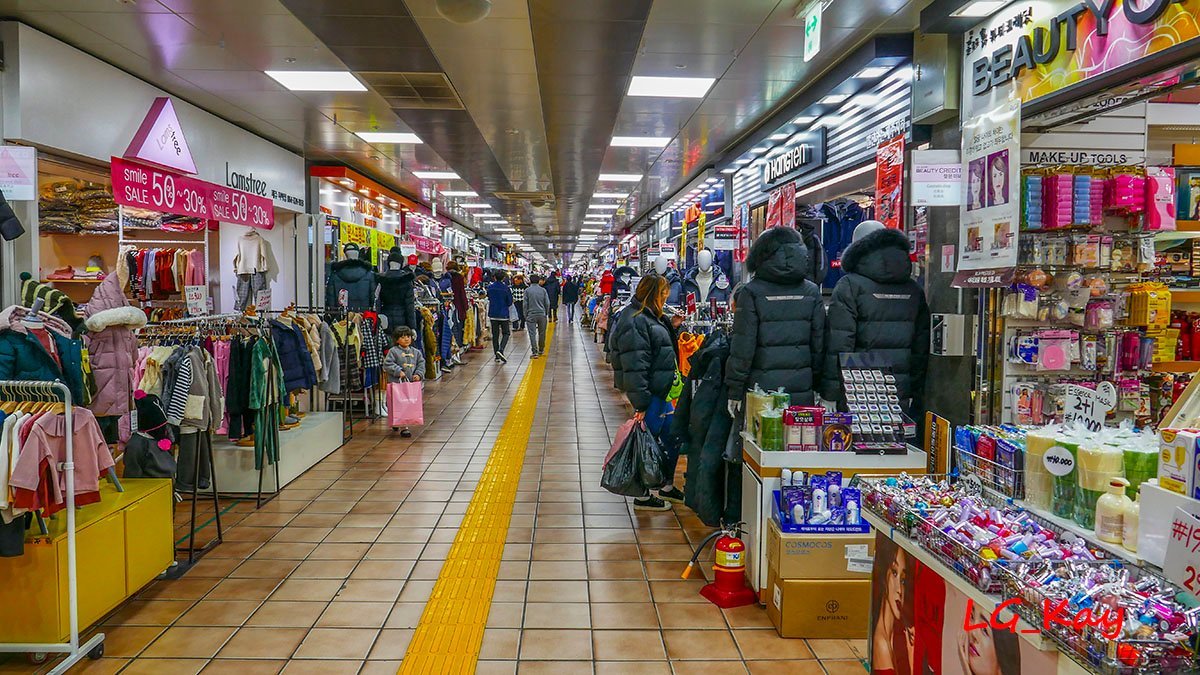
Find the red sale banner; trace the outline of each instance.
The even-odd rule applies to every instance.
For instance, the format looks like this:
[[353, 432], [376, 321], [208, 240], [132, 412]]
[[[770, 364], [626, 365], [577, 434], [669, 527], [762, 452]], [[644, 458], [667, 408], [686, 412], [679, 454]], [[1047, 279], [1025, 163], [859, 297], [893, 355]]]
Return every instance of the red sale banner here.
[[220, 221], [266, 229], [273, 228], [273, 203], [271, 199], [223, 186], [212, 185], [210, 193], [213, 219]]
[[112, 180], [114, 201], [119, 205], [267, 229], [274, 227], [273, 203], [270, 199], [239, 190], [206, 182], [187, 176], [113, 157], [111, 161], [110, 175]]
[[781, 206], [782, 188], [771, 191], [768, 196], [768, 202], [765, 229], [769, 229], [780, 226], [781, 222]]
[[905, 139], [902, 135], [878, 145], [876, 163], [876, 182], [877, 218], [890, 229], [903, 229], [903, 184]]

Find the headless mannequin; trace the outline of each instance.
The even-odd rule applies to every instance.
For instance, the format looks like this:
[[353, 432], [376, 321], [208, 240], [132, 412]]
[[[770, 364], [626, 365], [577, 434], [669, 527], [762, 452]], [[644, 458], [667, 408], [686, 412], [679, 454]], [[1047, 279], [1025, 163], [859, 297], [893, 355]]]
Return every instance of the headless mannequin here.
[[707, 301], [714, 279], [714, 275], [712, 267], [713, 255], [711, 251], [705, 249], [697, 252], [697, 259], [698, 269], [695, 280], [699, 289], [699, 302], [703, 304]]

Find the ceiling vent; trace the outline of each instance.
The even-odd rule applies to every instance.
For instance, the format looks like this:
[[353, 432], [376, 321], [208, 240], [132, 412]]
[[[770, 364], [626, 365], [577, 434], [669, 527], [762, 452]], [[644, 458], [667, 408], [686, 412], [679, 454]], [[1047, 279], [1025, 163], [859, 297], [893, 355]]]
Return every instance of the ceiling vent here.
[[396, 110], [415, 109], [438, 110], [465, 110], [462, 101], [451, 83], [444, 73], [388, 72], [357, 72], [372, 89], [385, 98], [391, 108]]
[[498, 191], [493, 193], [497, 198], [505, 201], [514, 202], [528, 202], [532, 206], [539, 207], [552, 205], [556, 202], [554, 193], [547, 191]]

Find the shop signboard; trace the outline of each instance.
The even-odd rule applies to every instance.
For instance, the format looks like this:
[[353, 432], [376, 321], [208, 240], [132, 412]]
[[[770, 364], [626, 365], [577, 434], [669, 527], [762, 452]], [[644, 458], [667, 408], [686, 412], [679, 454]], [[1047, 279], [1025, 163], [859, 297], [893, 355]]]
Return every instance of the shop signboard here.
[[[960, 223], [958, 272], [953, 285], [963, 288], [971, 278], [976, 285], [993, 277], [1012, 276], [999, 274], [999, 270], [1010, 270], [1017, 265], [1017, 231], [1020, 196], [1017, 190], [1019, 167], [1021, 102], [1014, 101], [1003, 103], [992, 109], [969, 119], [963, 124], [962, 143], [962, 173], [966, 176], [964, 201], [960, 208]], [[986, 270], [996, 270], [996, 275], [977, 274]]]
[[1106, 2], [1079, 2], [1075, 0], [1041, 0], [1012, 3], [964, 35], [964, 82], [968, 99], [965, 111], [969, 116], [1006, 98], [1011, 90], [1028, 107], [1030, 103], [1093, 79], [1098, 78], [1200, 37], [1200, 0], [1110, 0]]
[[961, 180], [962, 170], [959, 150], [914, 150], [911, 154], [913, 175], [911, 196], [913, 206], [961, 206]]
[[445, 253], [445, 246], [439, 241], [425, 237], [413, 235], [412, 239], [417, 251], [424, 254], [434, 256], [439, 256]]
[[826, 149], [826, 128], [822, 126], [803, 133], [798, 139], [794, 136], [782, 153], [768, 159], [762, 168], [762, 183], [764, 191], [786, 182], [791, 182], [800, 176], [822, 167], [825, 163]]
[[737, 249], [738, 231], [737, 225], [718, 225], [713, 228], [712, 247], [715, 250], [721, 250], [730, 251]]
[[677, 260], [677, 248], [675, 242], [664, 242], [659, 245], [660, 250], [659, 255], [665, 257], [670, 260]]
[[903, 229], [903, 191], [905, 140], [904, 136], [900, 135], [877, 145], [875, 191], [877, 207], [877, 218], [891, 229]]
[[737, 236], [736, 247], [734, 251], [734, 261], [740, 263], [745, 262], [748, 254], [750, 218], [749, 204], [740, 204], [734, 215], [735, 220], [734, 224], [737, 230]]
[[155, 98], [141, 124], [123, 155], [127, 158], [192, 175], [197, 173], [196, 166], [173, 105], [169, 97], [161, 96]]
[[28, 146], [6, 145], [0, 147], [0, 191], [7, 201], [31, 201], [38, 198], [36, 186], [37, 178], [37, 164], [36, 149]]

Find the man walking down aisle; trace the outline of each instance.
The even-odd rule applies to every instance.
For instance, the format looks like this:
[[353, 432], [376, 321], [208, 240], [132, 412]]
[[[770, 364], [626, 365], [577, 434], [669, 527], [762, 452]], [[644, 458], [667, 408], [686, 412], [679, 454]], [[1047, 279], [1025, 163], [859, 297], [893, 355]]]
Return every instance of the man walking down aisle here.
[[550, 310], [550, 300], [548, 292], [542, 284], [539, 275], [533, 274], [530, 278], [531, 282], [525, 293], [525, 314], [532, 352], [534, 358], [541, 356], [544, 352], [546, 343], [546, 332], [548, 328], [548, 318]]
[[574, 277], [571, 277], [566, 280], [562, 287], [562, 300], [566, 311], [568, 323], [573, 323], [574, 319], [576, 306], [579, 301], [580, 288]]
[[514, 302], [512, 291], [505, 282], [506, 273], [502, 271], [495, 271], [493, 278], [493, 282], [488, 286], [487, 291], [489, 306], [488, 313], [491, 324], [492, 340], [496, 363], [507, 363], [505, 353], [510, 337], [511, 326], [510, 317], [510, 308]]

